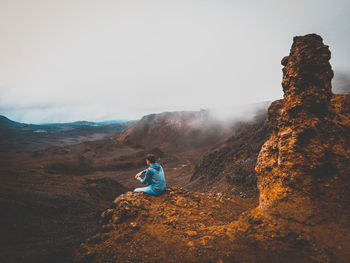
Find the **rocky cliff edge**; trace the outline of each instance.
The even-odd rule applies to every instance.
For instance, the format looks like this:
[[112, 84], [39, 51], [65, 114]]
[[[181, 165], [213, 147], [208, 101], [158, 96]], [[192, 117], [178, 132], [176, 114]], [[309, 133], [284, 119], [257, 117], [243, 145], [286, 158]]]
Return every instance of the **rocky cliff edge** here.
[[99, 233], [81, 245], [76, 258], [77, 262], [348, 262], [350, 255], [350, 215], [349, 211], [350, 195], [350, 95], [334, 95], [331, 91], [332, 68], [329, 63], [330, 53], [328, 46], [324, 45], [321, 37], [315, 34], [295, 37], [289, 56], [282, 59], [284, 99], [275, 102], [270, 106], [268, 119], [272, 134], [261, 148], [255, 169], [258, 177], [259, 201], [252, 199], [244, 199], [228, 195], [217, 195], [200, 194], [177, 188], [170, 188], [160, 197], [147, 196], [143, 194], [130, 193], [117, 198], [113, 207], [102, 214], [105, 233]]

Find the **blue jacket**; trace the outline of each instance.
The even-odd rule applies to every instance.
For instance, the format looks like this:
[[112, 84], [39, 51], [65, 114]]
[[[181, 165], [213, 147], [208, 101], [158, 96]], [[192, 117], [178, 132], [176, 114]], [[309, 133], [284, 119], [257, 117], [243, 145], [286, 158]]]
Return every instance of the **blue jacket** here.
[[150, 167], [146, 169], [141, 172], [141, 173], [146, 175], [145, 176], [142, 180], [140, 177], [139, 181], [143, 184], [148, 184], [152, 189], [153, 190], [157, 192], [161, 192], [165, 190], [166, 188], [166, 183], [163, 169], [160, 164], [156, 163], [155, 163], [150, 166]]

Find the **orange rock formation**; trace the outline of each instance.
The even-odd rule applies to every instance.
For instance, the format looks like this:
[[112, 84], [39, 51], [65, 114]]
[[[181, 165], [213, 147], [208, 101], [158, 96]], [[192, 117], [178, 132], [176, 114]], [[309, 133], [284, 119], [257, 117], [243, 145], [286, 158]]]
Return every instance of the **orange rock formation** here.
[[256, 166], [260, 193], [259, 204], [256, 208], [248, 210], [255, 205], [255, 201], [227, 195], [215, 197], [172, 188], [159, 197], [146, 196], [142, 194], [130, 193], [117, 198], [114, 207], [102, 214], [106, 232], [89, 239], [79, 249], [76, 259], [80, 262], [273, 262], [348, 262], [350, 258], [350, 105], [350, 95], [333, 95], [331, 91], [331, 82], [333, 72], [329, 63], [330, 52], [319, 35], [312, 34], [295, 38], [289, 56], [282, 59], [284, 99], [273, 102], [269, 109], [269, 122], [272, 132], [270, 137], [261, 148]]

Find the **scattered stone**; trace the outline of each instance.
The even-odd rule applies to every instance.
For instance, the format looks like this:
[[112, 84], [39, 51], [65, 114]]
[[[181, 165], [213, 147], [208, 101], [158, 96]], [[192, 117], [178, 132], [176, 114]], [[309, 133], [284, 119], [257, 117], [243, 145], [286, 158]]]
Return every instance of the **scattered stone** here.
[[190, 230], [185, 232], [187, 235], [188, 236], [190, 237], [197, 236], [198, 233], [196, 231], [192, 231]]

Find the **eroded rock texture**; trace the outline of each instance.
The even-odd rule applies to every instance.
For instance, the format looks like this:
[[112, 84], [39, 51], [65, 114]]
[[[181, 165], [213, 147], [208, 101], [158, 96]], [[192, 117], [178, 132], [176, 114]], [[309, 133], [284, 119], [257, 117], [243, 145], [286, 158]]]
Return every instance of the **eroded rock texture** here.
[[175, 187], [171, 187], [158, 197], [150, 196], [143, 193], [135, 193], [129, 192], [116, 198], [112, 207], [102, 213], [101, 218], [105, 233], [100, 233], [90, 238], [80, 247], [76, 258], [77, 262], [159, 262], [215, 262], [226, 258], [232, 247], [224, 245], [231, 242], [226, 232], [230, 230], [227, 226], [231, 221], [237, 219], [240, 213], [257, 205], [257, 200], [253, 198], [241, 198], [224, 194], [209, 194], [197, 193]]
[[283, 81], [284, 99], [273, 103], [269, 110], [269, 122], [273, 131], [271, 137], [263, 146], [259, 155], [256, 170], [259, 175], [258, 184], [260, 192], [260, 209], [270, 214], [277, 214], [303, 223], [312, 224], [331, 216], [335, 213], [347, 212], [350, 202], [350, 149], [349, 96], [333, 95], [331, 91], [331, 80], [333, 76], [333, 72], [329, 63], [330, 53], [328, 46], [324, 45], [320, 36], [314, 34], [301, 37], [295, 37], [291, 50], [290, 55], [282, 59], [283, 69]]
[[118, 198], [115, 203], [115, 207], [103, 214], [106, 225], [106, 233], [96, 235], [81, 246], [76, 259], [80, 262], [349, 262], [350, 256], [350, 130], [350, 95], [333, 95], [331, 91], [331, 82], [333, 72], [329, 63], [330, 51], [324, 44], [320, 36], [313, 34], [295, 38], [289, 56], [282, 59], [284, 99], [275, 102], [270, 106], [268, 120], [272, 133], [260, 151], [256, 167], [260, 196], [259, 205], [252, 209], [248, 208], [255, 202], [229, 195], [215, 197], [172, 188], [160, 197], [146, 196], [133, 193]]
[[271, 252], [279, 263], [285, 256], [288, 262], [348, 262], [350, 242], [350, 216], [349, 212], [350, 194], [350, 95], [333, 95], [331, 91], [331, 82], [333, 72], [329, 63], [330, 53], [328, 46], [324, 45], [320, 36], [312, 34], [295, 38], [289, 56], [282, 59], [284, 99], [273, 102], [269, 109], [269, 121], [272, 131], [271, 137], [263, 146], [259, 154], [256, 168], [260, 198], [258, 207], [242, 215], [236, 223], [236, 237], [243, 236], [244, 250], [249, 251], [252, 244], [261, 250], [256, 257], [261, 256], [263, 261], [267, 261], [267, 254]]

